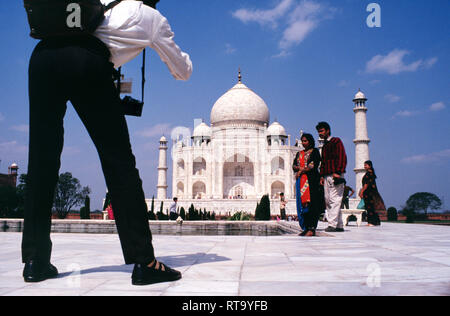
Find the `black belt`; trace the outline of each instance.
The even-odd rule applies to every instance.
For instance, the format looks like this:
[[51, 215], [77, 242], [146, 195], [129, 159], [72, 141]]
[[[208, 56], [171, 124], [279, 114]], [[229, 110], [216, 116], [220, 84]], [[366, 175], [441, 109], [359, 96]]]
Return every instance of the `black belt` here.
[[99, 39], [93, 35], [85, 34], [87, 35], [81, 35], [66, 37], [57, 37], [45, 39], [38, 44], [37, 49], [46, 48], [51, 48], [74, 47], [80, 47], [85, 48], [90, 51], [105, 58], [109, 60], [111, 56], [110, 52], [106, 45]]

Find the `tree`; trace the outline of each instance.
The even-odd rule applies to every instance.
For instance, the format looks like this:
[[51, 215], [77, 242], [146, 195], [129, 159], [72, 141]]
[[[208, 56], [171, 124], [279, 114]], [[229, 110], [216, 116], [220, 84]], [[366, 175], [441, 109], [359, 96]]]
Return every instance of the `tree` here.
[[80, 213], [80, 219], [85, 220], [90, 220], [90, 200], [89, 196], [86, 196], [85, 200], [85, 204], [84, 207], [81, 208]]
[[148, 214], [149, 220], [156, 220], [156, 216], [154, 212], [155, 207], [154, 196], [152, 198], [151, 208]]
[[402, 212], [402, 214], [406, 216], [406, 223], [414, 223], [416, 219], [416, 214], [415, 210], [407, 208], [404, 208]]
[[184, 207], [181, 207], [180, 212], [180, 217], [184, 220], [186, 220], [186, 213]]
[[17, 193], [17, 189], [14, 187], [8, 186], [4, 186], [6, 187], [0, 187], [0, 217], [3, 218], [8, 218], [12, 217], [13, 212], [15, 211], [19, 204], [19, 201]]
[[108, 191], [106, 194], [105, 201], [103, 207], [103, 211], [104, 211], [110, 206], [111, 202], [111, 195]]
[[429, 209], [434, 210], [439, 210], [442, 206], [442, 201], [435, 194], [423, 192], [413, 194], [407, 201], [406, 204], [406, 208], [410, 209], [416, 212], [419, 211], [423, 211], [427, 215]]
[[389, 207], [387, 211], [387, 215], [388, 221], [397, 221], [398, 219], [398, 212], [396, 208], [394, 207]]
[[267, 221], [271, 219], [270, 204], [270, 202], [269, 195], [264, 195], [261, 200], [257, 207], [255, 214], [255, 220], [263, 221]]
[[191, 221], [196, 220], [195, 208], [193, 204], [192, 203], [188, 211], [188, 219]]
[[28, 181], [27, 174], [21, 174], [19, 178], [19, 183], [16, 191], [19, 201], [17, 209], [17, 216], [18, 218], [22, 218], [24, 217], [25, 209], [25, 205], [26, 195], [27, 185]]
[[57, 184], [55, 192], [54, 204], [54, 208], [57, 213], [59, 218], [62, 219], [66, 218], [68, 214], [72, 209], [74, 207], [80, 205], [91, 192], [90, 187], [82, 187], [79, 180], [73, 177], [71, 173], [67, 172], [60, 175]]

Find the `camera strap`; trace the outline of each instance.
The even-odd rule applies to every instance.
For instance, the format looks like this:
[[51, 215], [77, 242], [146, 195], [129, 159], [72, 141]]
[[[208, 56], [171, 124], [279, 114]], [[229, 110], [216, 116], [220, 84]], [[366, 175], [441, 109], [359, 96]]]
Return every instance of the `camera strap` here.
[[144, 103], [144, 91], [146, 79], [145, 77], [146, 59], [146, 49], [144, 49], [143, 52], [143, 59], [141, 71], [142, 71], [142, 81], [141, 85], [142, 93], [142, 103]]
[[[141, 83], [141, 89], [142, 103], [144, 103], [145, 89], [146, 77], [145, 79], [146, 61], [146, 49], [144, 49], [142, 55], [143, 53], [143, 58], [142, 62], [141, 73], [142, 78]], [[121, 86], [121, 79], [122, 73], [121, 71], [122, 67], [119, 67], [115, 77], [118, 82], [117, 88], [118, 88], [119, 94], [120, 96]]]

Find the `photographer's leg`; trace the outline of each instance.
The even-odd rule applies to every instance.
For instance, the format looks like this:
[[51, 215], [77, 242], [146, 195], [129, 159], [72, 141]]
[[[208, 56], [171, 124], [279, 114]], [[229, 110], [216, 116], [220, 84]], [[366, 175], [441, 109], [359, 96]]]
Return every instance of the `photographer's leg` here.
[[99, 58], [96, 68], [86, 74], [86, 80], [80, 82], [77, 88], [78, 94], [72, 98], [72, 103], [87, 129], [98, 151], [108, 189], [111, 194], [112, 205], [126, 263], [131, 264], [135, 263], [148, 264], [155, 259], [148, 219], [147, 207], [141, 181], [132, 150], [126, 121], [122, 111], [121, 105], [111, 78], [111, 65]]
[[45, 264], [50, 262], [52, 245], [50, 235], [52, 210], [55, 188], [59, 174], [60, 158], [63, 147], [63, 120], [66, 109], [66, 101], [52, 71], [51, 63], [55, 62], [50, 51], [35, 52], [30, 60], [29, 77], [30, 123], [29, 128], [29, 153], [27, 183], [27, 191], [25, 205], [24, 227], [22, 245], [22, 258], [24, 263], [35, 261]]

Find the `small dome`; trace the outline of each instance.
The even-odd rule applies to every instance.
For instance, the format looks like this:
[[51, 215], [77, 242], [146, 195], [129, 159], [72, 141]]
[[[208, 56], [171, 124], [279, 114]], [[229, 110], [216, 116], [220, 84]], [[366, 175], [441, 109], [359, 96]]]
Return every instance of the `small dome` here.
[[18, 165], [15, 163], [14, 163], [9, 167], [14, 168], [18, 168]]
[[162, 136], [160, 140], [160, 142], [167, 142], [167, 140], [165, 136]]
[[194, 129], [193, 136], [194, 137], [212, 137], [212, 131], [210, 127], [205, 123], [204, 122], [200, 124]]
[[364, 93], [360, 90], [359, 90], [357, 94], [355, 96], [354, 100], [366, 100], [366, 97]]
[[287, 137], [287, 134], [285, 129], [282, 125], [277, 122], [274, 122], [274, 123], [270, 125], [267, 131], [269, 136], [282, 136]]

